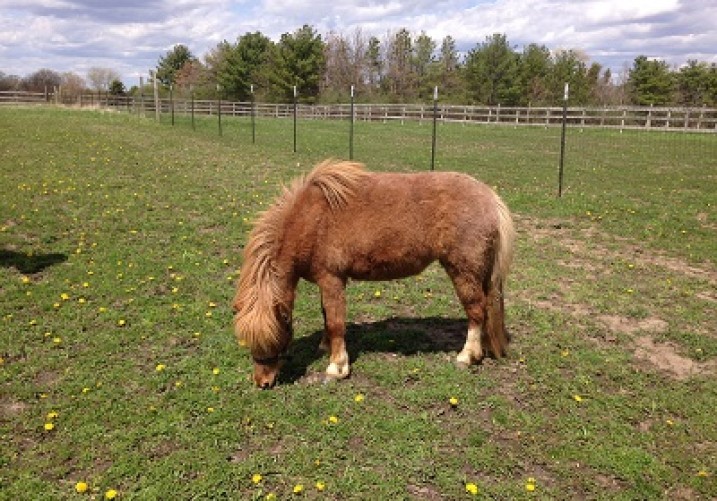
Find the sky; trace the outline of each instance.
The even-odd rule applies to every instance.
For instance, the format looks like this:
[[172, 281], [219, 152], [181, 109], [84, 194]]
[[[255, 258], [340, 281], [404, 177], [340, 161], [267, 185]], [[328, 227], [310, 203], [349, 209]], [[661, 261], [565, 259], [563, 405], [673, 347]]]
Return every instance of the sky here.
[[543, 44], [552, 50], [577, 49], [619, 76], [640, 55], [663, 60], [675, 67], [685, 64], [689, 58], [717, 64], [717, 0], [357, 0], [0, 0], [0, 71], [8, 75], [26, 76], [41, 68], [62, 72], [72, 71], [84, 78], [91, 67], [110, 68], [118, 72], [127, 86], [134, 85], [157, 65], [159, 59], [177, 44], [186, 44], [194, 55], [202, 58], [222, 40], [233, 42], [244, 33], [259, 31], [274, 40], [308, 23], [323, 35], [333, 32], [349, 35], [358, 27], [367, 36], [376, 35], [380, 40], [401, 28], [406, 28], [415, 36], [424, 31], [438, 43], [449, 34], [455, 39], [459, 50], [465, 53], [494, 33], [502, 33], [518, 51], [530, 43]]

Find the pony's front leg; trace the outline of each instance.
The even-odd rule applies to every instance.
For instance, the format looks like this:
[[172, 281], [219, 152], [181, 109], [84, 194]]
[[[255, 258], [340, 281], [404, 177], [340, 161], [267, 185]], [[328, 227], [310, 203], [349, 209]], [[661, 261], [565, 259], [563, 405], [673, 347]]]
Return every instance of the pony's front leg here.
[[324, 311], [325, 327], [323, 343], [328, 345], [330, 362], [325, 373], [330, 377], [341, 379], [348, 376], [350, 372], [349, 359], [345, 344], [346, 301], [345, 297], [345, 282], [338, 278], [332, 277], [319, 283]]

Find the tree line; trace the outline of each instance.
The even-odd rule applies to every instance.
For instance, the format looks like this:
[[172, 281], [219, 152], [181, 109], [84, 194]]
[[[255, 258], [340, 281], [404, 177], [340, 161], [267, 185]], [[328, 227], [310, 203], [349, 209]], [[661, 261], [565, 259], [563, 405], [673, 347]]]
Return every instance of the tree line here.
[[[437, 42], [424, 32], [415, 35], [405, 28], [387, 34], [382, 40], [357, 29], [349, 34], [332, 33], [322, 36], [313, 26], [305, 25], [293, 32], [284, 34], [276, 42], [260, 32], [246, 33], [233, 42], [222, 41], [200, 59], [184, 44], [177, 45], [159, 58], [154, 73], [166, 95], [171, 84], [174, 93], [188, 95], [191, 90], [197, 98], [255, 99], [270, 102], [291, 102], [295, 86], [301, 103], [347, 102], [352, 85], [358, 102], [415, 102], [431, 100], [436, 85], [440, 90], [440, 100], [447, 103], [523, 106], [555, 105], [562, 102], [564, 83], [570, 83], [570, 105], [644, 105], [717, 106], [717, 65], [691, 59], [681, 68], [672, 68], [663, 61], [639, 56], [617, 76], [584, 53], [575, 49], [551, 51], [546, 45], [530, 44], [520, 49], [512, 45], [505, 34], [495, 34], [487, 37], [466, 53], [459, 52], [455, 40], [450, 35]], [[70, 74], [57, 74], [49, 70], [41, 70], [24, 80], [0, 73], [0, 90], [12, 83], [30, 88], [45, 85], [49, 79], [55, 86], [82, 85]], [[94, 88], [118, 94], [126, 91], [113, 71], [94, 68], [87, 74]], [[135, 85], [129, 92], [139, 92]]]

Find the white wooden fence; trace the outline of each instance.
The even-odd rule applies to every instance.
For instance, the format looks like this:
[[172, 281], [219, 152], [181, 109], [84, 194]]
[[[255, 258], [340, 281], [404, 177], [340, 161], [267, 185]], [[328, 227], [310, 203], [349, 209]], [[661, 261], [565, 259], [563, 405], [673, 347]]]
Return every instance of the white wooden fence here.
[[[223, 116], [247, 117], [254, 113], [256, 117], [284, 118], [293, 116], [294, 104], [257, 103], [211, 100], [159, 99], [156, 106], [152, 96], [119, 97], [103, 93], [85, 94], [79, 96], [63, 97], [40, 93], [0, 92], [0, 104], [32, 104], [51, 103], [75, 106], [107, 108], [152, 116], [157, 113], [170, 114], [173, 107], [175, 115], [189, 115], [193, 112], [197, 115], [217, 115], [220, 110]], [[637, 129], [716, 133], [717, 129], [717, 109], [704, 107], [666, 107], [622, 106], [594, 107], [567, 107], [567, 125], [590, 128]], [[437, 107], [437, 119], [442, 122], [473, 124], [496, 124], [512, 126], [535, 126], [552, 127], [562, 125], [562, 107], [518, 107], [451, 105], [439, 103]], [[433, 104], [355, 104], [354, 117], [356, 121], [425, 121], [433, 119]], [[351, 112], [350, 104], [314, 105], [298, 104], [296, 110], [299, 119], [349, 120]]]

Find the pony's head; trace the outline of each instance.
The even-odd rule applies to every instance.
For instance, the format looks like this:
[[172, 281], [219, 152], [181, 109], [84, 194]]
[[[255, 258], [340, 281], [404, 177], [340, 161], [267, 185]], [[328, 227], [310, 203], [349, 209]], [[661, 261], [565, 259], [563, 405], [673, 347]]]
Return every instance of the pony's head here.
[[293, 327], [290, 309], [282, 305], [276, 305], [270, 317], [252, 325], [252, 322], [259, 319], [251, 319], [251, 315], [243, 315], [241, 310], [237, 311], [235, 318], [235, 331], [241, 345], [247, 346], [251, 354], [253, 362], [253, 379], [256, 386], [262, 389], [271, 389], [276, 383], [279, 371], [285, 359], [289, 344], [293, 338]]
[[265, 212], [256, 224], [244, 250], [244, 258], [234, 302], [235, 319], [235, 332], [240, 344], [247, 347], [251, 353], [254, 363], [254, 381], [258, 387], [268, 389], [274, 385], [282, 362], [293, 336], [292, 317], [295, 284], [287, 281], [286, 276], [278, 271], [276, 255], [279, 238], [278, 229], [281, 225], [281, 204]]
[[278, 300], [278, 296], [266, 289], [267, 283], [253, 283], [247, 284], [240, 279], [236, 298], [234, 302], [235, 318], [235, 332], [240, 344], [248, 348], [252, 356], [254, 368], [253, 378], [256, 385], [263, 389], [270, 389], [275, 385], [279, 371], [285, 358], [288, 347], [293, 337], [292, 311], [293, 307], [293, 293]]

